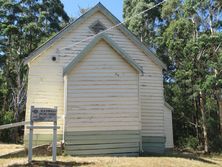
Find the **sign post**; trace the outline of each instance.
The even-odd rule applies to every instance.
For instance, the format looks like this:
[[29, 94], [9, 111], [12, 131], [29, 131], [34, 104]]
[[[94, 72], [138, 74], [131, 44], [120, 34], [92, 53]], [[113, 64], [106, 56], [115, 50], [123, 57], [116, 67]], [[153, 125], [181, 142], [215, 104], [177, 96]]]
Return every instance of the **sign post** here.
[[[30, 121], [30, 126], [27, 126], [28, 129], [30, 129], [29, 138], [28, 158], [28, 160], [29, 164], [32, 160], [32, 149], [33, 131], [35, 129], [53, 129], [53, 134], [52, 151], [52, 159], [54, 163], [56, 160], [56, 154], [57, 136], [57, 129], [61, 128], [57, 126], [57, 107], [51, 108], [36, 108], [33, 106], [31, 106]], [[53, 126], [34, 126], [34, 122], [53, 122]]]

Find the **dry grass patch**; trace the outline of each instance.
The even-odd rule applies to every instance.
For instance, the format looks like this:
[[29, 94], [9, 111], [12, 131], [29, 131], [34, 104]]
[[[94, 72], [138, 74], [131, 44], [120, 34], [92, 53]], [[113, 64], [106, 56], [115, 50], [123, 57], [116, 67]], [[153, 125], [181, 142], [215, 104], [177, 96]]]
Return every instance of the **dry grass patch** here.
[[[32, 165], [27, 164], [27, 157], [17, 158], [0, 158], [0, 167], [8, 166], [11, 167], [21, 167], [32, 166], [39, 167], [37, 166], [62, 167], [66, 166], [71, 167], [71, 166], [90, 167], [218, 167], [222, 166], [222, 155], [200, 156], [201, 157], [196, 156], [188, 155], [175, 154], [170, 156], [160, 156], [138, 157], [80, 157], [62, 156], [58, 156], [56, 164], [51, 162], [52, 157], [48, 156], [34, 156]], [[7, 144], [0, 144], [0, 155], [23, 149], [23, 145]]]
[[[34, 159], [32, 166], [73, 166], [94, 167], [217, 167], [222, 166], [222, 156], [200, 157], [169, 157], [165, 156], [155, 157], [80, 157], [62, 156], [58, 156], [57, 159], [58, 163], [54, 164], [51, 162], [51, 157], [36, 157], [32, 158]], [[31, 166], [27, 164], [27, 157], [23, 158], [0, 159], [0, 166], [20, 167], [25, 166]]]
[[1, 144], [0, 142], [0, 156], [5, 154], [13, 152], [18, 151], [25, 148], [24, 147], [23, 145], [11, 144]]

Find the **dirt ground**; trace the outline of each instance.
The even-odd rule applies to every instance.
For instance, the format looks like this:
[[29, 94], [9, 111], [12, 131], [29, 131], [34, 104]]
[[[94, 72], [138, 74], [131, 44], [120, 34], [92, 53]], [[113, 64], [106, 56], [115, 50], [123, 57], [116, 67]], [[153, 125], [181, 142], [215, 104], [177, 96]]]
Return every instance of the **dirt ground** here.
[[[11, 167], [27, 167], [31, 166], [36, 167], [42, 166], [55, 167], [69, 167], [73, 166], [88, 167], [218, 167], [222, 166], [222, 155], [201, 156], [185, 155], [181, 155], [176, 154], [172, 155], [158, 156], [136, 157], [81, 157], [61, 156], [57, 156], [57, 163], [52, 163], [51, 160], [52, 158], [49, 156], [37, 156], [33, 157], [33, 162], [30, 164], [27, 163], [27, 157], [11, 158], [0, 158], [0, 167], [8, 166]], [[22, 145], [4, 145], [0, 144], [0, 154], [11, 152], [12, 150], [21, 149]]]

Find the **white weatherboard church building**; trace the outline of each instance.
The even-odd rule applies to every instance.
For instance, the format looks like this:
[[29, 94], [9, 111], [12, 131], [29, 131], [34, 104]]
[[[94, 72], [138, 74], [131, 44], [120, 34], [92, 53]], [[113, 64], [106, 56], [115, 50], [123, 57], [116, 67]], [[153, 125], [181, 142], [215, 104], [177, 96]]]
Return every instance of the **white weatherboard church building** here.
[[[108, 31], [101, 32], [119, 23], [119, 20], [112, 15], [100, 2], [85, 14], [70, 24], [49, 40], [34, 51], [26, 60], [29, 67], [27, 100], [26, 121], [29, 121], [31, 106], [53, 108], [54, 106], [58, 107], [58, 124], [61, 128], [58, 131], [58, 139], [64, 141], [66, 153], [72, 155], [102, 155], [106, 154], [125, 155], [137, 155], [140, 153], [163, 153], [166, 149], [173, 148], [172, 115], [171, 113], [172, 109], [164, 100], [163, 89], [163, 80], [162, 71], [166, 66], [126, 28], [122, 25]], [[46, 144], [52, 141], [52, 130], [38, 129], [34, 131], [33, 141], [34, 145]], [[25, 146], [28, 142], [28, 136], [29, 130], [25, 127]], [[35, 123], [41, 125], [49, 125], [49, 123]]]

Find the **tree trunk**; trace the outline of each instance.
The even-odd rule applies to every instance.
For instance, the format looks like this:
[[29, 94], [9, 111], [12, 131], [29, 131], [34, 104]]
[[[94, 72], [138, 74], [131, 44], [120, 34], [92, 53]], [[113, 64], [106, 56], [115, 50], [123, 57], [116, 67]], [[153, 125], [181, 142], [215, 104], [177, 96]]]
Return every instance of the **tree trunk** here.
[[[14, 127], [14, 142], [17, 143], [19, 142], [19, 127]], [[15, 108], [15, 114], [14, 115], [16, 124], [18, 121], [19, 123], [19, 113], [18, 108]]]
[[199, 109], [198, 106], [199, 106], [197, 98], [194, 98], [194, 102], [195, 114], [194, 113], [195, 117], [195, 124], [196, 124], [195, 128], [196, 132], [196, 136], [200, 144], [199, 130], [198, 127], [198, 119], [199, 121], [198, 113]]
[[209, 149], [208, 147], [209, 143], [208, 136], [207, 128], [206, 113], [205, 105], [206, 103], [206, 98], [204, 93], [200, 92], [200, 109], [202, 117], [202, 126], [203, 130], [204, 144], [204, 151], [205, 153], [209, 153]]
[[3, 98], [2, 111], [3, 114], [6, 110], [7, 101], [6, 100], [6, 95], [4, 95]]

